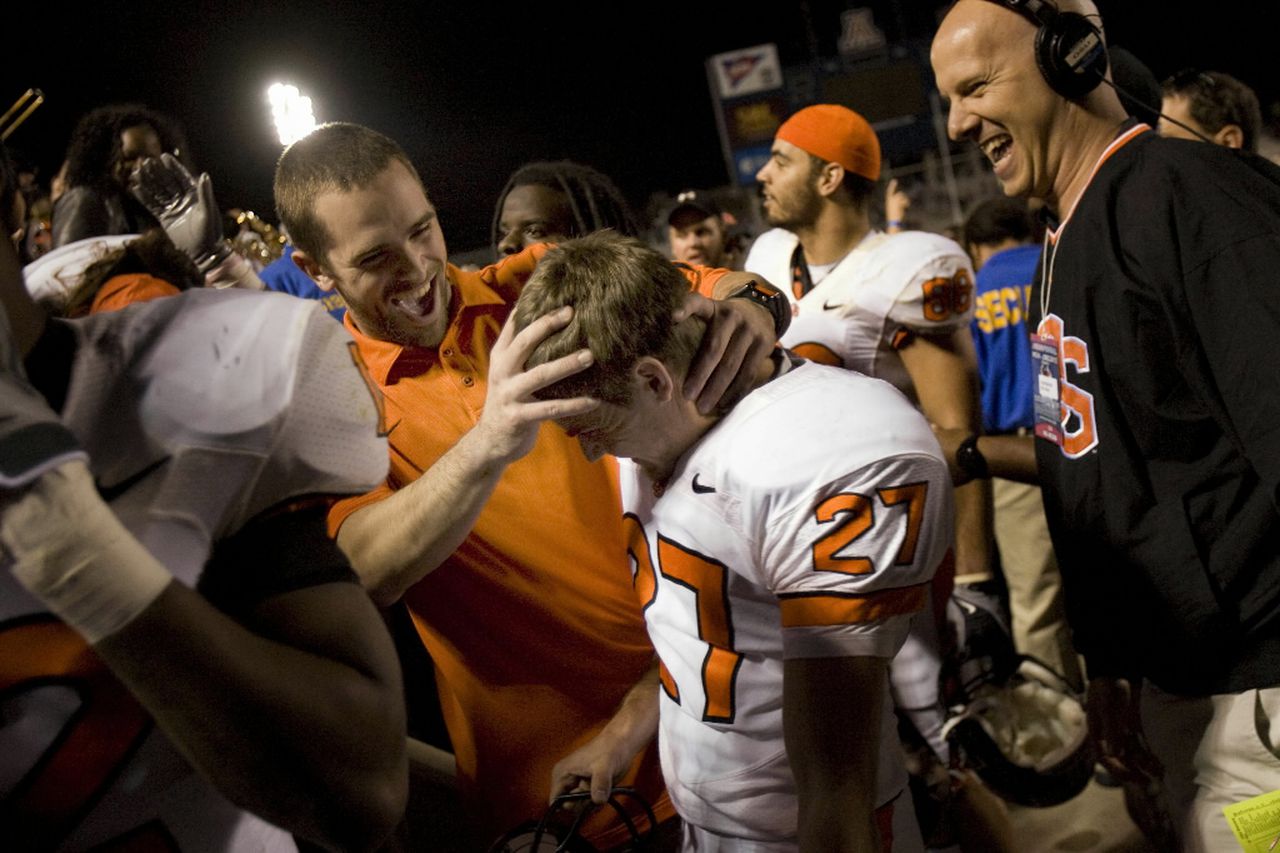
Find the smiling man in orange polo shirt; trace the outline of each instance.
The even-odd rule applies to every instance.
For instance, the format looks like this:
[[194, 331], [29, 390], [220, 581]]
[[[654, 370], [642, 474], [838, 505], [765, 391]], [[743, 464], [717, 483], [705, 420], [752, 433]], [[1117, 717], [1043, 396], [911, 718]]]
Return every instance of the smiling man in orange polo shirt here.
[[[334, 507], [330, 524], [375, 600], [385, 605], [404, 598], [436, 668], [443, 710], [457, 758], [460, 789], [475, 841], [485, 841], [545, 808], [556, 762], [593, 737], [652, 669], [653, 653], [629, 583], [615, 463], [586, 461], [575, 443], [544, 419], [589, 411], [595, 401], [535, 401], [531, 392], [589, 365], [588, 352], [524, 374], [524, 359], [539, 339], [568, 318], [553, 317], [517, 336], [502, 325], [544, 248], [536, 246], [484, 270], [469, 273], [447, 264], [447, 251], [434, 208], [402, 150], [388, 138], [355, 124], [326, 125], [284, 152], [274, 185], [279, 213], [297, 247], [294, 260], [324, 288], [338, 290], [348, 302], [347, 324], [385, 397], [392, 466], [385, 486]], [[709, 407], [737, 374], [736, 365], [754, 359], [774, 341], [769, 314], [738, 299], [720, 304], [701, 299], [692, 310], [715, 316], [724, 334], [708, 337], [707, 349], [727, 355], [715, 372], [705, 368], [688, 387]], [[652, 750], [626, 776], [655, 802], [660, 818], [671, 815]], [[708, 275], [700, 289], [724, 295], [739, 284], [738, 274]], [[592, 836], [597, 844], [618, 840], [606, 830]]]

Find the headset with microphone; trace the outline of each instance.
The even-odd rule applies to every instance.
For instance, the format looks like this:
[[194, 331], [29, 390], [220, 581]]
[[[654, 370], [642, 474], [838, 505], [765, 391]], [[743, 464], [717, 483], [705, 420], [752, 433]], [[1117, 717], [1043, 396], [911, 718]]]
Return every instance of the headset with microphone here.
[[1037, 26], [1034, 45], [1036, 61], [1042, 76], [1053, 91], [1066, 98], [1073, 100], [1082, 98], [1104, 83], [1134, 102], [1211, 144], [1217, 144], [1198, 130], [1162, 113], [1159, 105], [1148, 105], [1107, 78], [1108, 54], [1100, 29], [1086, 16], [1078, 13], [1061, 11], [1050, 0], [988, 0], [1013, 11]]
[[1057, 93], [1068, 99], [1078, 99], [1093, 91], [1105, 77], [1108, 65], [1106, 48], [1099, 28], [1083, 15], [1072, 12], [1063, 12], [1047, 0], [990, 0], [1010, 9], [1036, 25], [1035, 56], [1040, 72], [1050, 87]]

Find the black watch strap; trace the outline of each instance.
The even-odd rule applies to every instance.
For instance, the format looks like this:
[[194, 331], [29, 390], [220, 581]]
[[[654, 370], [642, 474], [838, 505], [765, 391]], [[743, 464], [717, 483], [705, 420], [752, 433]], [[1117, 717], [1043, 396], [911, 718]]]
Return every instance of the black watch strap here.
[[765, 283], [753, 279], [730, 294], [727, 298], [743, 298], [748, 299], [766, 308], [773, 317], [776, 338], [781, 338], [789, 326], [792, 316], [791, 303], [783, 292]]
[[986, 479], [990, 477], [987, 461], [977, 446], [979, 436], [971, 433], [958, 447], [956, 453], [956, 464], [969, 480]]

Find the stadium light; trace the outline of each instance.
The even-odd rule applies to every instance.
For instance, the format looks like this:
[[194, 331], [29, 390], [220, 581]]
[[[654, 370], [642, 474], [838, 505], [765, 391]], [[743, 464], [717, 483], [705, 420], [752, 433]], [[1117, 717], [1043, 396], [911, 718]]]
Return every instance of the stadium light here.
[[281, 145], [287, 146], [309, 134], [317, 126], [312, 110], [311, 98], [302, 95], [297, 87], [289, 84], [275, 83], [268, 88], [267, 97], [271, 107], [273, 119]]

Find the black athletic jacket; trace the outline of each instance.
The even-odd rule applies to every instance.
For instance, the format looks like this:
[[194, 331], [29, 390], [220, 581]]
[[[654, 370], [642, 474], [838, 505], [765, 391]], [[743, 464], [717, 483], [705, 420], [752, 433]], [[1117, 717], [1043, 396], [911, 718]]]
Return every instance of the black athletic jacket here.
[[1171, 693], [1207, 694], [1280, 684], [1280, 185], [1269, 171], [1213, 144], [1163, 139], [1141, 126], [1130, 127], [1111, 146], [1073, 212], [1054, 230], [1031, 301], [1037, 314], [1047, 288], [1047, 312], [1039, 327], [1059, 332], [1059, 376], [1069, 438], [1061, 447], [1037, 439], [1037, 456], [1054, 544], [1062, 568], [1070, 624], [1092, 675], [1143, 675]]

